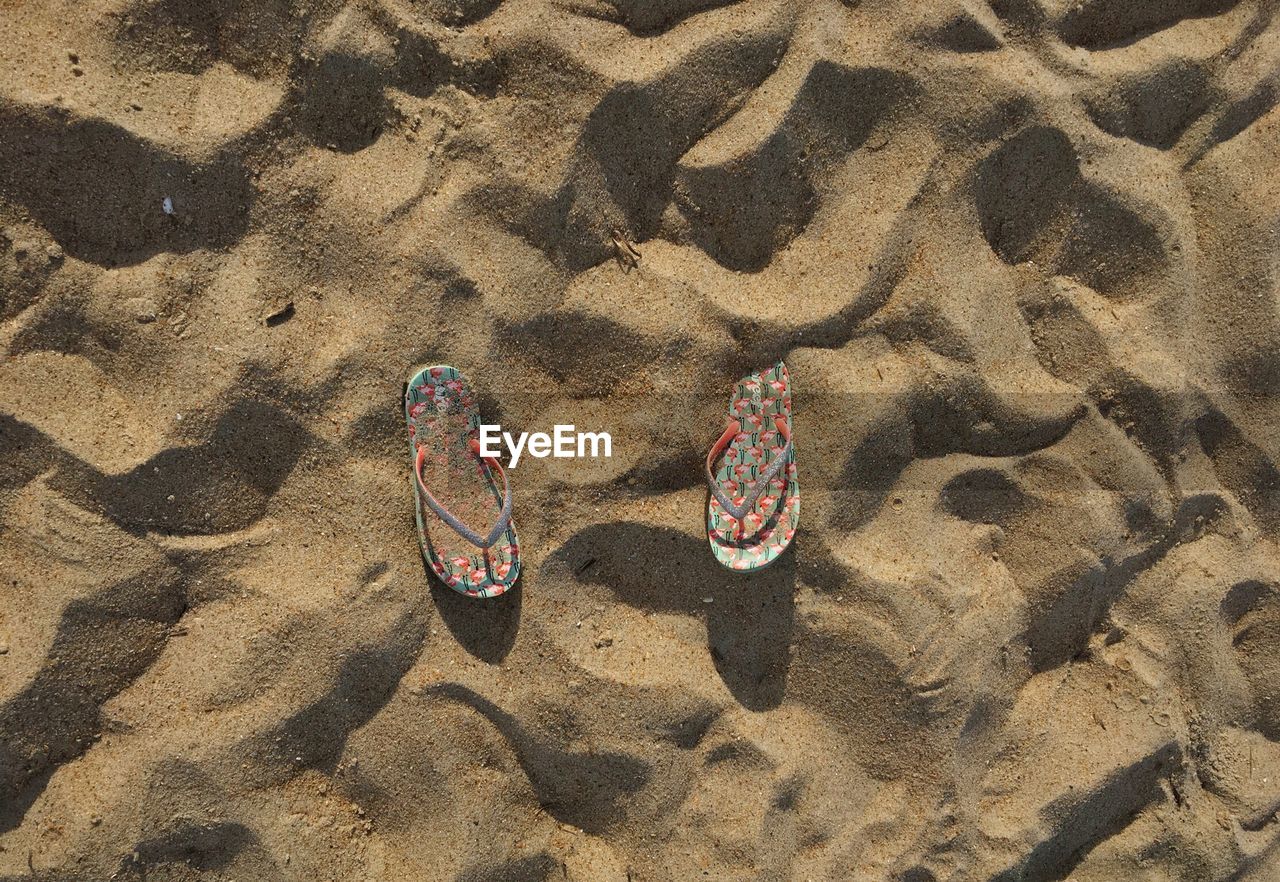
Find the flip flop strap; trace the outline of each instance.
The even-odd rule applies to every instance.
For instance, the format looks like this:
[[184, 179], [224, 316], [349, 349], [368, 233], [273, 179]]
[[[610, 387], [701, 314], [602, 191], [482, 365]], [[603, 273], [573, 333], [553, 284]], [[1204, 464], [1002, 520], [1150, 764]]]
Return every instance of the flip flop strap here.
[[[504, 499], [500, 514], [488, 536], [483, 537], [468, 527], [435, 498], [427, 488], [422, 476], [422, 470], [426, 453], [426, 446], [420, 446], [417, 451], [414, 470], [418, 488], [427, 504], [437, 516], [462, 537], [472, 544], [486, 550], [495, 543], [506, 531], [512, 515], [512, 499], [507, 479], [504, 471], [496, 459], [489, 457], [480, 457], [491, 469], [496, 470], [502, 480]], [[470, 444], [479, 457], [479, 444], [473, 438]]]
[[742, 506], [735, 506], [720, 488], [713, 469], [713, 463], [722, 454], [729, 444], [741, 430], [741, 423], [737, 420], [731, 420], [726, 430], [711, 448], [706, 461], [705, 474], [712, 494], [728, 514], [736, 520], [741, 521], [754, 507], [759, 498], [789, 460], [792, 452], [792, 441], [786, 421], [779, 416], [775, 416], [775, 425], [780, 434], [786, 439], [786, 445], [757, 479], [754, 487], [745, 496]]

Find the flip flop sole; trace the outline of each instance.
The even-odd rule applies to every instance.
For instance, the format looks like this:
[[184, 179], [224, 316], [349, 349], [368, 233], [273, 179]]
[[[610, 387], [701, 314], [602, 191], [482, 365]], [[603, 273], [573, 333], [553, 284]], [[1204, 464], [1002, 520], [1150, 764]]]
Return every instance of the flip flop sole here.
[[[786, 443], [774, 426], [775, 416], [783, 416], [790, 425], [791, 389], [786, 365], [780, 361], [770, 369], [746, 376], [738, 382], [731, 400], [729, 415], [742, 423], [742, 430], [726, 450], [715, 473], [715, 480], [723, 492], [737, 504], [774, 459], [785, 449]], [[742, 538], [737, 538], [738, 521], [726, 512], [714, 496], [708, 493], [707, 528], [708, 541], [715, 558], [728, 569], [747, 572], [760, 570], [776, 561], [791, 543], [799, 522], [800, 496], [793, 445], [788, 461], [746, 517]]]
[[[434, 483], [446, 484], [452, 493], [448, 502], [452, 511], [455, 504], [470, 512], [482, 512], [488, 519], [480, 528], [497, 520], [503, 501], [502, 491], [490, 469], [478, 460], [470, 448], [470, 439], [480, 426], [479, 406], [466, 378], [453, 366], [435, 365], [415, 368], [405, 385], [403, 399], [405, 419], [409, 435], [411, 471], [419, 446], [427, 447], [424, 469], [432, 474], [431, 491], [436, 494]], [[484, 551], [461, 537], [427, 506], [414, 479], [415, 511], [421, 551], [428, 566], [443, 583], [463, 595], [479, 598], [497, 597], [513, 587], [520, 573], [519, 547], [514, 520], [490, 550], [487, 566]]]

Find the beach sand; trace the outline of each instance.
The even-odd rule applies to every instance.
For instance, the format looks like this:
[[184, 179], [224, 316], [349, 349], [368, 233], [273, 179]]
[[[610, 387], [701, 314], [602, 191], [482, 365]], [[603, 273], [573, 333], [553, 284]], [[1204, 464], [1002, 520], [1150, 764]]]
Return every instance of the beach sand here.
[[[63, 880], [769, 880], [1269, 882], [1280, 878], [1280, 53], [1280, 10], [1274, 0], [979, 0], [721, 3], [716, 0], [213, 0], [8, 1], [0, 13], [0, 879]], [[549, 431], [557, 422], [613, 434], [611, 459], [524, 459], [510, 473], [525, 570], [520, 588], [490, 603], [460, 597], [425, 574], [417, 543], [400, 386], [421, 363], [456, 364], [475, 384], [486, 419], [512, 431]], [[783, 357], [791, 369], [802, 514], [796, 543], [775, 566], [750, 577], [720, 569], [707, 548], [702, 458], [722, 429], [733, 380]], [[619, 259], [614, 230], [641, 254], [634, 268]]]

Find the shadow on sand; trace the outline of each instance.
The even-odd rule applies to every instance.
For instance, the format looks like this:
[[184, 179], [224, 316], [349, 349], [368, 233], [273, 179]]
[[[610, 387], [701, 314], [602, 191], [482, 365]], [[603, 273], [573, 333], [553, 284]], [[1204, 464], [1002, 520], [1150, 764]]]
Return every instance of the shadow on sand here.
[[749, 710], [760, 711], [777, 707], [784, 697], [794, 620], [795, 553], [784, 554], [773, 566], [752, 575], [731, 572], [718, 565], [704, 542], [673, 529], [625, 522], [590, 526], [571, 537], [543, 567], [544, 581], [558, 581], [565, 567], [572, 574], [569, 579], [606, 586], [623, 602], [640, 609], [706, 617], [708, 649], [724, 682], [737, 701]]

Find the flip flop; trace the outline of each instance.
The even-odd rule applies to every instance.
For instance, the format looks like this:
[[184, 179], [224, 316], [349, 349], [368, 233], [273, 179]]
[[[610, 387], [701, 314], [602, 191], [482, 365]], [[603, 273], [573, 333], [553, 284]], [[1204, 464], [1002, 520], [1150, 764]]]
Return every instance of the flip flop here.
[[[483, 598], [497, 597], [512, 588], [520, 572], [519, 548], [512, 513], [512, 501], [505, 473], [496, 459], [481, 456], [478, 434], [481, 422], [476, 399], [463, 375], [455, 367], [441, 365], [417, 368], [404, 387], [404, 409], [411, 445], [411, 461], [414, 474], [416, 517], [422, 554], [430, 568], [446, 585], [467, 596]], [[482, 525], [483, 534], [467, 525]]]
[[799, 519], [799, 491], [791, 429], [791, 389], [786, 366], [781, 360], [770, 369], [749, 375], [738, 381], [730, 403], [728, 427], [711, 448], [706, 461], [706, 476], [710, 490], [707, 517], [707, 535], [714, 556], [726, 568], [742, 571], [759, 570], [774, 562], [793, 540]]

